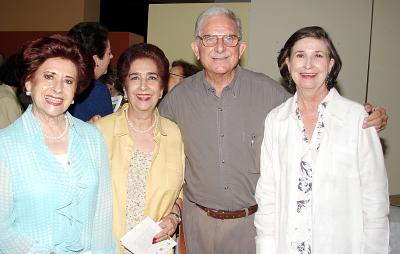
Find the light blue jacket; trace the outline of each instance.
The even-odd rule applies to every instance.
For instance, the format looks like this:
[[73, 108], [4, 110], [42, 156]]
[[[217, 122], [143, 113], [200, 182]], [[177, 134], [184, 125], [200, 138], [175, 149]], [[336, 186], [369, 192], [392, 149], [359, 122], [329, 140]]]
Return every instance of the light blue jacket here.
[[100, 133], [96, 128], [73, 117], [68, 112], [69, 126], [68, 170], [64, 169], [51, 152], [46, 145], [38, 122], [32, 113], [31, 105], [23, 115], [8, 127], [0, 131], [0, 254], [41, 254], [54, 252], [58, 254], [67, 253], [81, 253], [88, 252], [94, 254], [116, 253], [115, 246], [112, 235], [112, 195], [106, 147]]

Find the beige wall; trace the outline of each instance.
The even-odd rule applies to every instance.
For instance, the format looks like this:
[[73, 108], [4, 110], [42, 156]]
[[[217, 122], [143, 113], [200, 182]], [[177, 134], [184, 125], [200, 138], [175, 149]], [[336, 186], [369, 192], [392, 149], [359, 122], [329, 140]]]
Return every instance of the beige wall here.
[[0, 20], [0, 31], [66, 31], [78, 22], [85, 21], [99, 21], [100, 0], [12, 0], [0, 0], [1, 11]]
[[[197, 16], [205, 9], [212, 4], [154, 4], [149, 6], [148, 33], [147, 42], [152, 43], [161, 47], [170, 61], [171, 62], [177, 59], [183, 59], [189, 62], [196, 63], [196, 60], [191, 49], [190, 45], [193, 40], [194, 27]], [[242, 21], [244, 41], [248, 39], [248, 32], [250, 5], [249, 3], [231, 3], [229, 4], [218, 4], [231, 9], [241, 17]], [[246, 52], [241, 61], [242, 66], [246, 66], [247, 64]]]
[[370, 80], [368, 96], [368, 100], [375, 104], [381, 105], [385, 107], [389, 114], [389, 123], [385, 131], [380, 134], [384, 141], [386, 148], [386, 164], [389, 180], [390, 194], [400, 194], [400, 110], [399, 101], [400, 89], [399, 68], [400, 50], [399, 52], [400, 40], [400, 17], [399, 13], [400, 9], [400, 0], [386, 0], [384, 1], [375, 1], [372, 35], [371, 65], [370, 70]]
[[342, 58], [344, 64], [338, 80], [340, 89], [343, 94], [355, 100], [363, 102], [365, 95], [365, 89], [367, 69], [369, 41], [370, 19], [371, 8], [369, 0], [354, 0], [350, 1], [346, 0], [329, 1], [309, 0], [252, 0], [251, 15], [249, 58], [250, 58], [249, 65], [251, 69], [266, 73], [276, 80], [279, 80], [280, 76], [276, 61], [279, 51], [291, 34], [300, 28], [307, 26], [316, 25], [324, 27], [329, 33]]
[[[359, 102], [363, 103], [366, 95], [366, 85], [368, 69], [368, 60], [369, 42], [372, 6], [372, 0], [341, 0], [331, 1], [309, 0], [252, 0], [251, 8], [249, 62], [250, 68], [262, 72], [269, 73], [275, 80], [280, 77], [276, 62], [276, 58], [280, 49], [289, 36], [298, 29], [305, 26], [314, 25], [322, 26], [329, 32], [343, 61], [343, 67], [338, 79], [340, 88], [343, 95]], [[398, 156], [400, 148], [400, 115], [399, 108], [396, 98], [400, 91], [400, 87], [397, 72], [398, 66], [400, 38], [399, 28], [400, 24], [400, 17], [397, 13], [400, 9], [400, 0], [386, 0], [384, 1], [375, 1], [372, 38], [372, 47], [368, 101], [374, 104], [385, 107], [389, 113], [390, 119], [387, 129], [380, 134], [387, 148], [385, 159], [389, 180], [389, 189], [391, 194], [400, 194], [400, 157]]]

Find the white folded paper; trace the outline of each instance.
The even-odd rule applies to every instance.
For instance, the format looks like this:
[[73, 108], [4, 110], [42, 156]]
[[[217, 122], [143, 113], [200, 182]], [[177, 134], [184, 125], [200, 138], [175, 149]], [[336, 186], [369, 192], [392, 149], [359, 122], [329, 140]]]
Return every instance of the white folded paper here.
[[165, 253], [173, 248], [177, 243], [171, 238], [167, 240], [162, 241], [152, 245], [152, 240], [154, 236], [162, 230], [157, 223], [155, 223], [151, 218], [147, 217], [135, 227], [124, 235], [121, 239], [122, 245], [130, 251], [135, 254], [161, 254]]

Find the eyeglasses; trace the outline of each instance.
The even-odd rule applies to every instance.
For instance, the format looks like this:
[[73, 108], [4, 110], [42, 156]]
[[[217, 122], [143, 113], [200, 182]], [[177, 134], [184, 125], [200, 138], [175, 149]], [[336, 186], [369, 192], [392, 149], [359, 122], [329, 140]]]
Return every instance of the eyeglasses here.
[[235, 35], [205, 35], [203, 36], [197, 36], [196, 38], [202, 41], [203, 46], [208, 47], [213, 47], [218, 44], [217, 43], [219, 38], [222, 38], [223, 40], [224, 45], [228, 47], [236, 47], [241, 38]]
[[183, 75], [178, 74], [170, 72], [169, 73], [169, 74], [175, 76], [183, 78], [185, 78], [185, 76]]

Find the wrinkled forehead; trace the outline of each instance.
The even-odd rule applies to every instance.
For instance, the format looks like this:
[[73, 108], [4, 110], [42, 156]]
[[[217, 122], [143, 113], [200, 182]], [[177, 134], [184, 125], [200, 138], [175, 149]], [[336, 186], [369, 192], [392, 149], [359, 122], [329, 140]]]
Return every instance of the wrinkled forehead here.
[[236, 34], [238, 33], [238, 29], [237, 25], [233, 19], [226, 15], [215, 15], [207, 17], [200, 25], [200, 27], [199, 31], [201, 35], [208, 34]]

